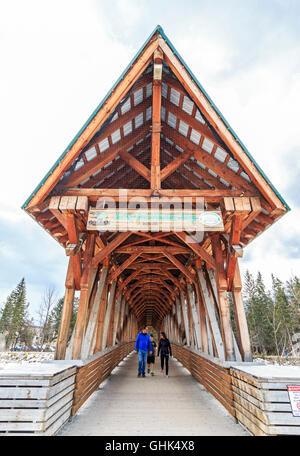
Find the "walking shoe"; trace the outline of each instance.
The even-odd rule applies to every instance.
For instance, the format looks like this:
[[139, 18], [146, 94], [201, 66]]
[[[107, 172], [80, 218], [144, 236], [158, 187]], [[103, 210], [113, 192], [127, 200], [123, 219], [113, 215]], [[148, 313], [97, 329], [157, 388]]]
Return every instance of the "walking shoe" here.
[[150, 368], [147, 368], [147, 372], [149, 375], [150, 371]]
[[142, 376], [143, 377], [145, 377], [145, 373], [143, 371]]
[[154, 372], [151, 372], [151, 376], [154, 376]]
[[166, 379], [167, 378], [170, 376], [166, 375]]
[[138, 373], [137, 377], [140, 377], [141, 375], [141, 373]]

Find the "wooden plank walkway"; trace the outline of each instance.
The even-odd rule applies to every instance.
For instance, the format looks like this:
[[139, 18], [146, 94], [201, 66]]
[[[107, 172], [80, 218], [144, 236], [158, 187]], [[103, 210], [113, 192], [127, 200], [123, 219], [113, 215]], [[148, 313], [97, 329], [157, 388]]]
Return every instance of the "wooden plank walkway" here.
[[112, 374], [87, 401], [70, 423], [66, 424], [58, 435], [63, 436], [145, 436], [149, 435], [166, 436], [193, 436], [249, 436], [249, 433], [238, 424], [234, 420], [220, 403], [198, 383], [178, 361], [170, 359], [169, 378], [160, 374], [159, 358], [156, 358], [155, 373], [154, 377], [146, 375], [146, 378], [137, 378], [137, 369], [138, 359], [136, 354], [132, 353], [114, 370]]

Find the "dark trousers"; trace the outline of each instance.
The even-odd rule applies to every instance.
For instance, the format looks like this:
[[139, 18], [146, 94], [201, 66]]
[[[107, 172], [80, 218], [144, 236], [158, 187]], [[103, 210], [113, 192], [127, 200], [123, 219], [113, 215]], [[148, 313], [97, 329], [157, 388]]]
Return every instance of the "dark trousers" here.
[[167, 354], [162, 354], [160, 355], [161, 357], [161, 368], [163, 371], [164, 367], [164, 362], [165, 360], [166, 370], [166, 375], [168, 375], [168, 369], [169, 355]]

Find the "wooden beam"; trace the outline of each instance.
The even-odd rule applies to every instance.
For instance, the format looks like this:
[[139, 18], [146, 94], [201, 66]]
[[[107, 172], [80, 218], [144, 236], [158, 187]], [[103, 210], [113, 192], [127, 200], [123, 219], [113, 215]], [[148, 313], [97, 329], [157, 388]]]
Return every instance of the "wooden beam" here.
[[57, 219], [65, 229], [67, 229], [66, 224], [66, 222], [64, 214], [59, 210], [60, 196], [54, 196], [53, 198], [52, 196], [49, 205], [49, 209], [51, 212]]
[[127, 239], [132, 233], [130, 232], [122, 232], [118, 234], [117, 235], [113, 241], [112, 241], [107, 245], [98, 253], [95, 256], [92, 261], [93, 268], [94, 267], [95, 267], [114, 251], [117, 247]]
[[153, 78], [152, 105], [152, 131], [151, 154], [151, 189], [156, 190], [160, 189], [161, 185], [160, 168], [160, 144], [161, 122], [161, 92], [162, 66], [163, 54], [160, 49], [156, 49], [154, 53]]
[[147, 122], [137, 129], [134, 129], [124, 140], [120, 141], [113, 145], [99, 156], [98, 155], [86, 164], [79, 169], [73, 172], [67, 180], [65, 184], [67, 187], [71, 187], [79, 185], [82, 182], [101, 169], [106, 165], [112, 161], [119, 155], [122, 150], [126, 150], [137, 143], [139, 140], [143, 139], [146, 134], [149, 130], [149, 122]]
[[195, 278], [193, 274], [174, 256], [170, 253], [170, 251], [165, 248], [163, 250], [164, 255], [183, 273], [185, 277], [193, 282], [195, 282]]
[[[76, 220], [74, 214], [65, 212], [66, 228], [67, 228], [69, 243], [78, 246], [79, 244], [79, 235]], [[80, 283], [82, 270], [81, 261], [81, 251], [79, 250], [71, 256], [71, 259], [73, 270], [75, 285], [76, 290], [80, 290]]]
[[108, 282], [106, 279], [104, 286], [100, 302], [98, 313], [97, 325], [95, 341], [94, 350], [94, 354], [98, 353], [101, 349], [103, 334], [104, 325], [105, 313], [107, 304], [108, 286]]
[[109, 294], [108, 302], [106, 308], [104, 321], [103, 326], [102, 342], [101, 349], [102, 350], [106, 349], [109, 332], [111, 328], [110, 323], [111, 319], [111, 315], [113, 308], [115, 300], [116, 281], [113, 281], [110, 287]]
[[205, 309], [208, 322], [212, 339], [212, 343], [217, 357], [222, 360], [225, 360], [225, 353], [223, 340], [218, 323], [216, 315], [216, 311], [211, 291], [208, 286], [203, 271], [199, 269], [197, 271], [199, 282], [199, 289]]
[[124, 261], [124, 263], [117, 268], [111, 275], [110, 280], [113, 281], [117, 279], [123, 271], [129, 267], [140, 255], [140, 253], [138, 252], [136, 253], [131, 255], [128, 259]]
[[82, 349], [81, 354], [82, 352], [82, 358], [85, 359], [92, 355], [93, 355], [96, 342], [96, 338], [97, 328], [99, 309], [106, 283], [108, 270], [107, 267], [103, 267], [100, 273], [99, 272], [100, 276], [97, 287], [94, 302], [93, 300], [93, 305], [91, 309], [88, 322], [86, 328]]
[[174, 142], [179, 146], [186, 150], [187, 149], [194, 151], [194, 158], [207, 167], [213, 171], [219, 176], [235, 187], [241, 188], [257, 194], [252, 196], [257, 196], [258, 192], [254, 185], [235, 173], [216, 159], [214, 159], [213, 155], [215, 151], [214, 148], [211, 154], [208, 153], [199, 147], [194, 144], [189, 138], [183, 136], [176, 130], [172, 128], [166, 124], [164, 124], [164, 135]]
[[91, 277], [89, 273], [91, 268], [91, 261], [93, 254], [95, 242], [95, 235], [93, 234], [87, 238], [87, 243], [86, 248], [84, 253], [83, 266], [83, 270], [80, 285], [80, 295], [77, 314], [76, 323], [74, 331], [73, 349], [72, 354], [72, 359], [80, 359], [84, 332], [86, 321], [86, 317], [88, 308], [89, 290], [91, 283], [90, 281]]
[[208, 264], [209, 267], [216, 268], [216, 264], [214, 259], [211, 255], [207, 253], [205, 249], [195, 242], [188, 242], [187, 239], [188, 235], [184, 232], [174, 232], [175, 235], [180, 239], [187, 245], [191, 248], [190, 249], [204, 261]]
[[228, 246], [226, 271], [227, 281], [228, 290], [231, 290], [237, 262], [237, 257], [231, 251], [231, 247], [234, 245], [239, 245], [241, 236], [244, 216], [242, 215], [238, 215], [236, 212], [232, 219], [231, 230]]
[[252, 362], [252, 358], [250, 338], [249, 333], [247, 321], [241, 292], [242, 286], [238, 263], [237, 261], [236, 268], [233, 283], [232, 295], [234, 307], [235, 317], [238, 336], [239, 343], [239, 347], [243, 358], [243, 361], [248, 362]]
[[64, 360], [65, 358], [66, 350], [69, 337], [71, 319], [74, 301], [75, 287], [73, 271], [71, 258], [70, 257], [67, 273], [65, 287], [65, 292], [64, 301], [60, 323], [59, 331], [56, 348], [55, 359], [60, 360]]
[[119, 247], [115, 250], [115, 253], [124, 253], [133, 254], [139, 252], [142, 254], [145, 253], [149, 254], [153, 254], [162, 253], [164, 256], [166, 250], [172, 254], [174, 255], [181, 254], [190, 254], [190, 249], [187, 248], [183, 246], [181, 247], [175, 247], [169, 246], [171, 247], [157, 246], [137, 246], [129, 247], [125, 246]]
[[[256, 197], [251, 197], [250, 200], [252, 210], [246, 219], [244, 219], [242, 229], [244, 230], [254, 219], [258, 217], [258, 216], [261, 212], [262, 208], [261, 205], [260, 198]], [[270, 219], [273, 221], [270, 223], [274, 223], [274, 220]]]
[[161, 181], [165, 180], [167, 177], [173, 173], [182, 165], [193, 155], [193, 151], [188, 150], [182, 153], [178, 156], [166, 166], [165, 166], [161, 172]]
[[226, 356], [227, 360], [231, 361], [235, 360], [233, 344], [232, 331], [230, 319], [230, 314], [229, 305], [227, 297], [227, 282], [224, 267], [223, 253], [222, 252], [220, 237], [216, 235], [217, 236], [212, 236], [212, 245], [215, 259], [216, 263], [216, 279], [219, 302], [220, 318], [222, 330]]
[[145, 166], [138, 160], [135, 157], [125, 150], [122, 150], [120, 153], [121, 158], [132, 168], [140, 175], [145, 179], [150, 182], [151, 182], [151, 173], [149, 169]]
[[[218, 203], [222, 201], [224, 197], [237, 197], [241, 195], [241, 190], [234, 190], [214, 189], [210, 190], [206, 189], [201, 190], [197, 189], [159, 189], [159, 198], [188, 197], [192, 198], [203, 197], [208, 202], [214, 202]], [[120, 188], [69, 188], [68, 190], [64, 190], [63, 194], [67, 196], [87, 196], [92, 201], [96, 201], [100, 197], [113, 197], [117, 201], [119, 201], [120, 195]], [[126, 189], [127, 198], [136, 197], [144, 198], [149, 202], [151, 202], [153, 197], [153, 191], [150, 189], [130, 189], [132, 188]], [[255, 192], [251, 193], [252, 192], [246, 193], [245, 191], [245, 195], [250, 196], [257, 196]]]

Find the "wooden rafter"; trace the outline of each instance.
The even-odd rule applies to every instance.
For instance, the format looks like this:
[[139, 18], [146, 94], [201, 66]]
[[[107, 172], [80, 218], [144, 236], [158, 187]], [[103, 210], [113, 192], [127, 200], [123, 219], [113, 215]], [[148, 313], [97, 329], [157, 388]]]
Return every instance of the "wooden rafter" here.
[[153, 82], [152, 105], [152, 131], [151, 154], [151, 189], [156, 190], [160, 189], [161, 184], [160, 169], [160, 143], [161, 121], [161, 90], [162, 68], [163, 53], [159, 49], [155, 49], [153, 61], [154, 61], [153, 70]]

